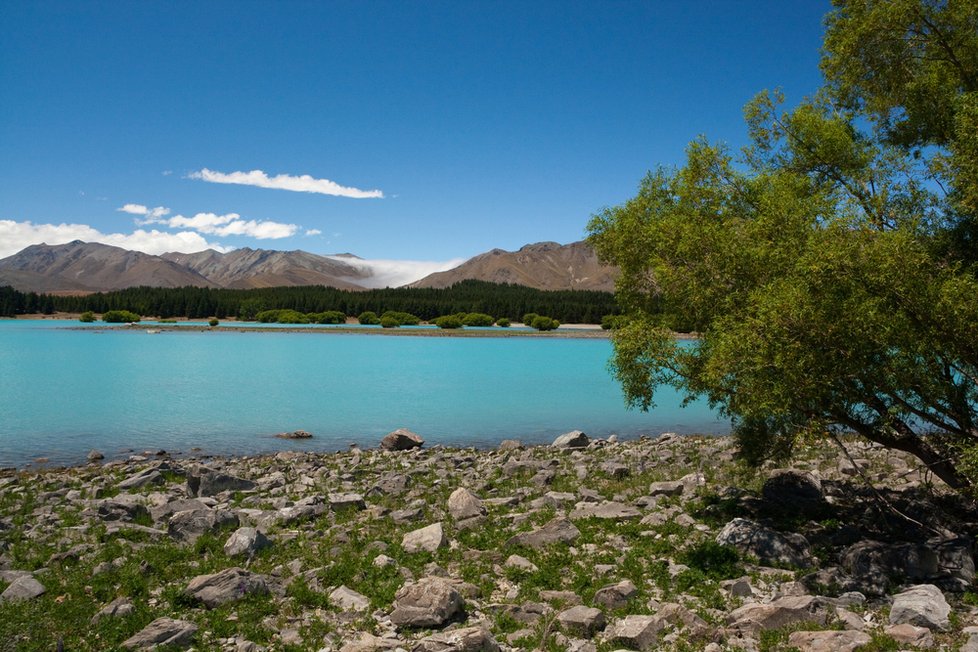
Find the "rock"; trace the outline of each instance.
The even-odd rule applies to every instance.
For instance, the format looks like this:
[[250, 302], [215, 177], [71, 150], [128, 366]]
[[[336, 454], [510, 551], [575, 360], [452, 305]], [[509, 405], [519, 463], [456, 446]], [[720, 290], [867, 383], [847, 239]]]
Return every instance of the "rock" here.
[[821, 608], [821, 603], [815, 598], [811, 596], [792, 596], [778, 599], [770, 603], [749, 603], [735, 610], [728, 615], [728, 622], [735, 628], [743, 629], [751, 631], [777, 629], [795, 623], [807, 621], [812, 621], [824, 624], [827, 619], [827, 614]]
[[625, 646], [629, 649], [643, 651], [654, 650], [658, 640], [658, 634], [664, 628], [665, 624], [662, 620], [654, 616], [642, 615], [630, 615], [613, 624], [609, 629], [607, 633], [609, 643]]
[[784, 564], [801, 568], [810, 568], [813, 562], [808, 542], [802, 535], [793, 533], [783, 534], [743, 518], [735, 518], [726, 525], [716, 537], [716, 543], [723, 545], [730, 545], [742, 552], [758, 557], [762, 562]]
[[210, 508], [206, 503], [198, 499], [179, 499], [172, 500], [161, 505], [150, 507], [149, 512], [152, 518], [156, 523], [167, 519], [174, 514], [181, 511], [196, 510], [205, 510]]
[[345, 586], [340, 586], [328, 595], [330, 603], [344, 610], [351, 611], [366, 611], [370, 606], [370, 599], [352, 590]]
[[869, 645], [872, 640], [871, 636], [863, 632], [855, 631], [795, 631], [790, 634], [788, 640], [788, 647], [796, 648], [801, 652], [854, 652], [863, 646]]
[[420, 641], [412, 648], [412, 652], [499, 652], [500, 647], [489, 631], [481, 625], [466, 628], [456, 629], [449, 632], [438, 633], [425, 638]]
[[693, 637], [702, 637], [708, 634], [711, 630], [710, 625], [698, 615], [691, 611], [686, 607], [676, 603], [665, 603], [660, 606], [655, 614], [657, 618], [676, 627], [685, 627]]
[[153, 621], [142, 630], [122, 643], [123, 648], [147, 649], [166, 646], [184, 648], [190, 647], [198, 629], [193, 623], [163, 617]]
[[214, 574], [197, 576], [189, 583], [184, 592], [188, 597], [201, 601], [207, 608], [214, 608], [226, 603], [231, 602], [252, 594], [266, 594], [269, 590], [264, 576], [250, 572], [240, 568], [232, 567]]
[[618, 480], [626, 478], [631, 474], [631, 470], [629, 466], [620, 462], [610, 461], [606, 462], [603, 462], [600, 466], [601, 471], [607, 474], [611, 477]]
[[654, 497], [657, 496], [678, 496], [682, 494], [685, 488], [684, 483], [679, 479], [674, 481], [663, 481], [651, 483], [649, 490], [649, 495]]
[[32, 575], [28, 574], [16, 578], [0, 595], [0, 602], [13, 602], [28, 601], [43, 595], [46, 591], [45, 587], [36, 579]]
[[257, 486], [255, 482], [206, 468], [201, 467], [187, 474], [187, 484], [188, 492], [191, 497], [204, 496], [213, 496], [225, 491], [251, 491]]
[[500, 442], [497, 448], [498, 451], [503, 452], [521, 450], [524, 448], [523, 444], [519, 440], [511, 439], [507, 439]]
[[935, 642], [931, 630], [925, 627], [920, 627], [907, 623], [891, 625], [884, 628], [884, 633], [903, 645], [910, 645], [919, 648], [924, 648], [929, 649], [933, 647]]
[[975, 567], [971, 543], [964, 539], [932, 539], [924, 543], [902, 543], [890, 544], [869, 540], [860, 541], [846, 549], [841, 556], [842, 566], [852, 577], [853, 585], [865, 594], [877, 596], [884, 595], [892, 582], [905, 580], [921, 583], [932, 583], [948, 590], [963, 591], [972, 585], [975, 579]]
[[176, 540], [190, 543], [194, 542], [203, 534], [216, 531], [227, 526], [235, 526], [239, 525], [238, 517], [231, 511], [220, 509], [215, 510], [209, 509], [195, 509], [174, 513], [169, 520], [167, 528], [167, 533]]
[[893, 603], [890, 611], [889, 622], [894, 625], [905, 623], [934, 630], [945, 631], [950, 627], [949, 621], [950, 607], [939, 588], [931, 584], [915, 585], [894, 596]]
[[366, 508], [366, 504], [363, 495], [356, 493], [330, 493], [327, 498], [330, 508], [334, 511], [354, 510], [359, 511]]
[[635, 507], [621, 503], [610, 501], [605, 501], [601, 503], [578, 503], [575, 507], [574, 511], [570, 514], [570, 519], [593, 518], [605, 520], [614, 520], [619, 521], [640, 519], [642, 515], [641, 511]]
[[142, 498], [129, 494], [120, 494], [112, 498], [100, 500], [97, 504], [97, 515], [101, 520], [109, 522], [119, 521], [132, 522], [137, 520], [150, 518], [149, 510], [142, 504]]
[[271, 546], [272, 542], [260, 531], [251, 527], [244, 527], [238, 529], [229, 537], [224, 546], [224, 553], [228, 556], [246, 555], [251, 556], [261, 549]]
[[520, 545], [536, 549], [558, 543], [571, 543], [579, 537], [581, 533], [575, 525], [564, 517], [556, 517], [542, 527], [532, 531], [518, 534], [508, 540], [506, 545]]
[[313, 435], [307, 431], [301, 430], [297, 430], [290, 432], [282, 432], [275, 435], [276, 438], [292, 440], [312, 439]]
[[775, 471], [765, 482], [762, 488], [762, 497], [767, 507], [783, 513], [810, 515], [816, 515], [824, 511], [827, 505], [823, 492], [821, 481], [811, 473], [787, 469]]
[[399, 451], [408, 450], [421, 447], [424, 443], [423, 438], [417, 434], [405, 428], [401, 428], [394, 431], [385, 436], [380, 443], [380, 447], [385, 450], [394, 451]]
[[447, 538], [444, 533], [442, 523], [438, 522], [423, 528], [406, 533], [402, 539], [402, 547], [406, 552], [413, 553], [423, 551], [430, 552], [434, 552], [447, 545]]
[[135, 608], [131, 600], [125, 597], [121, 597], [114, 600], [97, 612], [90, 621], [92, 625], [97, 624], [102, 618], [111, 617], [122, 617], [127, 616], [133, 613]]
[[586, 448], [591, 441], [586, 434], [581, 431], [577, 430], [560, 435], [552, 442], [551, 447], [563, 449], [582, 448]]
[[366, 632], [362, 632], [356, 640], [346, 643], [340, 648], [340, 652], [384, 652], [394, 650], [399, 647], [400, 640], [394, 639], [387, 639], [378, 637]]
[[441, 578], [435, 577], [425, 577], [418, 581], [406, 584], [399, 589], [395, 596], [394, 608], [390, 615], [391, 621], [399, 628], [420, 628], [441, 627], [461, 614], [464, 606], [462, 597], [452, 584]]
[[629, 600], [637, 594], [638, 590], [634, 583], [629, 580], [624, 580], [617, 583], [603, 587], [597, 591], [594, 596], [594, 602], [607, 608], [612, 609], [617, 609], [626, 606]]
[[557, 619], [564, 630], [570, 634], [589, 638], [598, 632], [604, 629], [606, 622], [604, 614], [600, 609], [578, 605], [565, 610], [558, 614]]
[[466, 488], [460, 487], [451, 494], [448, 501], [448, 510], [452, 517], [457, 521], [485, 515], [487, 511], [482, 501], [476, 495]]
[[144, 487], [153, 484], [160, 485], [165, 484], [165, 479], [158, 469], [153, 467], [142, 470], [130, 476], [117, 484], [118, 489], [125, 491], [131, 489]]
[[510, 568], [532, 573], [536, 572], [539, 570], [537, 566], [527, 559], [521, 556], [513, 554], [509, 556], [504, 563], [504, 568]]
[[97, 450], [92, 449], [87, 455], [87, 462], [96, 462], [104, 459], [104, 454]]

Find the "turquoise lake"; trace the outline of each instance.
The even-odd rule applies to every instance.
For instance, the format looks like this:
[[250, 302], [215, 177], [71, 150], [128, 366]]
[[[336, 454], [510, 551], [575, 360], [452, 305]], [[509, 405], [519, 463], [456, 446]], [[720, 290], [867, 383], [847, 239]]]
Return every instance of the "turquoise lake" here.
[[[729, 432], [729, 425], [700, 401], [681, 409], [679, 395], [663, 394], [651, 413], [626, 409], [620, 389], [607, 367], [613, 347], [604, 339], [406, 337], [310, 332], [171, 331], [150, 335], [145, 328], [87, 326], [68, 321], [0, 320], [0, 466], [22, 466], [41, 456], [55, 464], [83, 462], [88, 451], [96, 448], [110, 458], [134, 451], [165, 449], [172, 453], [244, 454], [285, 449], [335, 451], [354, 443], [373, 448], [388, 431], [404, 426], [422, 435], [428, 444], [489, 447], [508, 437], [541, 444], [566, 431], [580, 429], [593, 436]], [[299, 429], [314, 433], [312, 441], [275, 440], [274, 433]]]

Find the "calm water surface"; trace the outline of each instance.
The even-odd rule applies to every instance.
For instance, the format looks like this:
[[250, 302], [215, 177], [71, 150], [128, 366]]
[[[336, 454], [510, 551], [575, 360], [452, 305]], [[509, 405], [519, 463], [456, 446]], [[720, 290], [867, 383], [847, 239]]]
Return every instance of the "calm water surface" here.
[[[147, 334], [145, 328], [78, 328], [78, 322], [0, 320], [0, 466], [21, 466], [38, 457], [48, 457], [52, 463], [77, 463], [94, 447], [111, 456], [130, 450], [166, 449], [171, 452], [250, 453], [283, 449], [338, 450], [352, 442], [373, 447], [386, 432], [405, 426], [421, 434], [429, 444], [491, 446], [508, 437], [531, 443], [543, 442], [574, 428], [595, 436], [655, 434], [666, 432], [726, 433], [730, 427], [700, 402], [681, 409], [679, 396], [663, 396], [651, 414], [625, 409], [620, 388], [606, 368], [612, 349], [607, 339], [397, 337], [345, 334], [213, 331]], [[301, 442], [274, 439], [275, 432], [308, 429], [316, 438]]]

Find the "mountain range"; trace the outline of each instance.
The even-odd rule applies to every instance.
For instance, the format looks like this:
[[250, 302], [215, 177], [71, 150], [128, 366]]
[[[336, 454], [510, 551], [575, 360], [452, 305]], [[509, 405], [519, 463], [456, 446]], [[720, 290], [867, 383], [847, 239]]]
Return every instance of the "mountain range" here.
[[[225, 253], [209, 250], [190, 254], [168, 253], [157, 256], [97, 243], [76, 241], [59, 245], [32, 245], [0, 261], [0, 286], [9, 285], [21, 291], [48, 292], [84, 292], [107, 291], [136, 286], [173, 287], [191, 286], [241, 289], [282, 286], [324, 285], [342, 289], [361, 290], [379, 286], [385, 277], [367, 261], [350, 254], [325, 256], [302, 251], [283, 251], [241, 248]], [[472, 258], [452, 269], [435, 273], [409, 284], [413, 287], [444, 288], [466, 279], [517, 284], [547, 290], [568, 289], [613, 290], [616, 269], [601, 264], [592, 248], [585, 241], [562, 245], [551, 241], [527, 245], [514, 252], [495, 249]]]

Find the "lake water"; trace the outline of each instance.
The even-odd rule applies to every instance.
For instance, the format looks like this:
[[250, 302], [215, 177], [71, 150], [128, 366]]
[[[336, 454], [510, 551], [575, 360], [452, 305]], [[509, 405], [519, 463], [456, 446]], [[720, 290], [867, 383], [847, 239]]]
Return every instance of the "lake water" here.
[[[287, 449], [336, 451], [354, 443], [373, 448], [388, 431], [404, 426], [422, 435], [428, 444], [491, 446], [508, 437], [541, 444], [566, 431], [580, 429], [593, 436], [657, 434], [668, 431], [686, 433], [726, 433], [730, 427], [701, 401], [680, 409], [680, 396], [664, 395], [650, 414], [625, 408], [620, 388], [606, 367], [613, 348], [605, 339], [404, 337], [331, 333], [244, 332], [227, 329], [146, 334], [146, 326], [109, 328], [66, 321], [0, 320], [0, 466], [22, 466], [41, 456], [53, 463], [78, 463], [94, 448], [113, 458], [130, 450], [163, 450], [186, 453], [195, 448], [210, 454], [251, 453]], [[312, 441], [275, 440], [274, 433], [299, 429], [314, 433]]]

